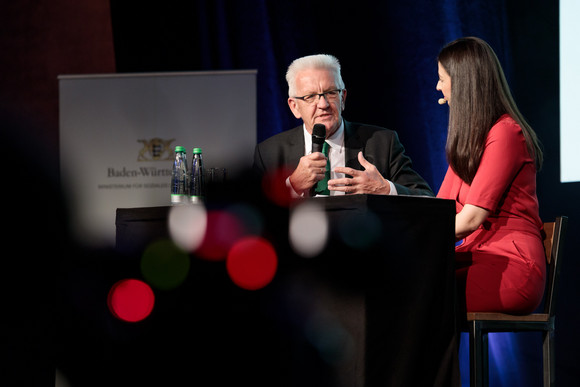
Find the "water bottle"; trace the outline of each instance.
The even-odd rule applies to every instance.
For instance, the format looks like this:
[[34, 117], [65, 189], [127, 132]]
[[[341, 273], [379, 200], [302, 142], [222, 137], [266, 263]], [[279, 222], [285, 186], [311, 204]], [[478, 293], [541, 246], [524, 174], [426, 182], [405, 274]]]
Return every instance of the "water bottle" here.
[[204, 201], [205, 193], [204, 171], [202, 155], [202, 148], [194, 148], [193, 153], [190, 182], [190, 199], [191, 203], [199, 203]]
[[175, 155], [173, 163], [171, 187], [171, 205], [184, 205], [188, 203], [189, 190], [187, 165], [186, 150], [183, 146], [175, 146]]

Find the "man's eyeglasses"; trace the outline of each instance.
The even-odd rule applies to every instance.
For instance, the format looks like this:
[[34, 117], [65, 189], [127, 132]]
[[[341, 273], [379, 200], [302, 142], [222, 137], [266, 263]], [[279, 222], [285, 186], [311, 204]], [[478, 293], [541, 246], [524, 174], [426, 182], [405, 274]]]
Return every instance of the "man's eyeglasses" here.
[[337, 100], [339, 97], [343, 89], [335, 89], [331, 90], [321, 93], [316, 93], [303, 96], [299, 97], [292, 97], [301, 100], [308, 104], [313, 104], [318, 102], [320, 98], [324, 97], [328, 102]]

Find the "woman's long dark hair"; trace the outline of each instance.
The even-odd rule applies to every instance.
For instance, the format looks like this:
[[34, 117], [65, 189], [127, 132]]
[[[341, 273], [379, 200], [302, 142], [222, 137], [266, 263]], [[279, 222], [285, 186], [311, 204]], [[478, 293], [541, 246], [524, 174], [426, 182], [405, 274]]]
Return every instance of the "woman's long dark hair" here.
[[448, 133], [446, 147], [446, 155], [450, 166], [459, 177], [470, 185], [480, 164], [488, 133], [491, 128], [504, 113], [510, 115], [521, 127], [530, 155], [535, 161], [536, 170], [540, 169], [543, 162], [543, 155], [540, 143], [535, 133], [520, 113], [512, 96], [500, 63], [493, 49], [484, 41], [475, 37], [464, 37], [456, 40], [446, 45], [438, 55], [438, 60], [451, 78], [451, 97]]

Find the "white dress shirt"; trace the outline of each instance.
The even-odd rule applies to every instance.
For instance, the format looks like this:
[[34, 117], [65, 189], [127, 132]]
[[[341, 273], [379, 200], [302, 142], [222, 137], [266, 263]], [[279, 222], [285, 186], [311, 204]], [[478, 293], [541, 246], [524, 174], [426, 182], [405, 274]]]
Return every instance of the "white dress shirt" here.
[[[342, 121], [338, 129], [329, 137], [325, 140], [330, 146], [328, 157], [330, 161], [330, 170], [331, 172], [330, 179], [344, 178], [346, 174], [334, 172], [336, 167], [345, 167], [344, 127], [344, 121]], [[303, 125], [304, 141], [305, 145], [304, 154], [307, 155], [311, 153], [312, 147], [312, 136], [306, 129], [305, 125]], [[395, 186], [391, 181], [387, 180], [390, 186], [390, 191], [389, 195], [398, 195]], [[286, 184], [291, 190], [292, 195], [296, 197], [300, 196], [293, 190], [288, 177], [287, 177]], [[345, 195], [345, 192], [329, 190], [331, 196]], [[318, 196], [327, 196], [325, 195], [315, 195]]]

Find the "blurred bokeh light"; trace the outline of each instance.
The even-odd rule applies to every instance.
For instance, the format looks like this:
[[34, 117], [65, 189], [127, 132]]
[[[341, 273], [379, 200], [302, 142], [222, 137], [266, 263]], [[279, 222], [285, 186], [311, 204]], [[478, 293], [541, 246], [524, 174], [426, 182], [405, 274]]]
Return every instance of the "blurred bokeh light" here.
[[336, 317], [326, 311], [315, 311], [308, 321], [306, 327], [306, 335], [308, 339], [317, 350], [322, 359], [327, 363], [331, 365], [338, 365], [347, 361], [351, 361], [354, 354], [354, 341], [346, 329]]
[[184, 206], [176, 206], [171, 208], [168, 217], [168, 221], [169, 233], [174, 243], [186, 252], [191, 252], [197, 249], [202, 242], [206, 233], [207, 223], [207, 212], [204, 204], [192, 204]]
[[285, 182], [286, 177], [290, 175], [291, 170], [287, 170], [286, 168], [281, 168], [278, 170], [267, 173], [263, 176], [262, 182], [262, 190], [264, 194], [270, 201], [279, 206], [286, 207], [293, 201]]
[[328, 219], [323, 207], [311, 201], [297, 204], [297, 206], [292, 210], [290, 217], [289, 238], [291, 246], [296, 253], [307, 258], [313, 257], [322, 252], [326, 245], [328, 237]]
[[148, 284], [140, 280], [131, 278], [121, 280], [114, 284], [111, 288], [108, 295], [108, 306], [111, 313], [120, 320], [133, 323], [141, 321], [149, 316], [153, 309], [155, 301], [155, 296], [153, 291]]
[[338, 226], [339, 234], [344, 243], [348, 246], [356, 249], [363, 250], [369, 248], [378, 242], [382, 233], [382, 225], [381, 221], [377, 215], [370, 211], [362, 213], [354, 214], [348, 218], [348, 221], [341, 222]]
[[262, 215], [259, 210], [252, 206], [248, 204], [244, 203], [237, 203], [227, 207], [227, 211], [238, 219], [243, 224], [246, 234], [251, 235], [262, 235], [264, 227], [264, 220]]
[[163, 239], [151, 243], [145, 250], [141, 259], [141, 271], [147, 283], [160, 290], [169, 290], [181, 285], [187, 277], [190, 267], [190, 260], [188, 254], [178, 247], [170, 240]]
[[234, 244], [247, 233], [243, 222], [235, 215], [225, 210], [213, 210], [208, 212], [207, 221], [207, 227], [205, 235], [200, 245], [195, 252], [198, 257], [212, 261], [221, 261], [225, 260], [229, 251]]
[[227, 272], [234, 284], [246, 290], [257, 290], [262, 288], [269, 284], [273, 279], [277, 270], [278, 264], [278, 257], [272, 245], [266, 240], [260, 237], [251, 236], [239, 240], [231, 249], [227, 257], [226, 266]]

